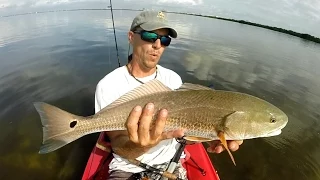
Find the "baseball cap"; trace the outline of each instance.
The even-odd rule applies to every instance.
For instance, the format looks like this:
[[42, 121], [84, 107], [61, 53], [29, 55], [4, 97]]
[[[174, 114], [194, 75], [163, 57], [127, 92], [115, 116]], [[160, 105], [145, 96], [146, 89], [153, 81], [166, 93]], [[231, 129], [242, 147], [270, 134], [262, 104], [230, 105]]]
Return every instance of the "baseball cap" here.
[[151, 31], [162, 28], [168, 28], [169, 30], [169, 34], [172, 38], [176, 38], [177, 37], [177, 33], [175, 29], [171, 26], [166, 18], [166, 15], [161, 11], [155, 11], [152, 10], [148, 11], [144, 11], [137, 15], [132, 22], [130, 30], [132, 31], [133, 30], [138, 26], [147, 31]]

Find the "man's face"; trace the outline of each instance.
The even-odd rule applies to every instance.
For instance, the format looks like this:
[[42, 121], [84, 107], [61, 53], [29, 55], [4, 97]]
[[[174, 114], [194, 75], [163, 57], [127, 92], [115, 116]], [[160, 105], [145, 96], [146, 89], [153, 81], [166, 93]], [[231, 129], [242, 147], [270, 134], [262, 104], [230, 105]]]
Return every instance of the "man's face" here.
[[[129, 34], [129, 41], [131, 38], [131, 43], [133, 46], [133, 53], [138, 63], [144, 67], [142, 68], [149, 69], [154, 68], [158, 63], [163, 52], [165, 50], [165, 46], [161, 45], [160, 40], [161, 39], [157, 39], [154, 43], [151, 42], [147, 42], [141, 39], [140, 34], [134, 33], [130, 31]], [[169, 31], [168, 29], [159, 29], [154, 31], [152, 31], [160, 35], [168, 35]], [[138, 32], [142, 29], [137, 29]]]

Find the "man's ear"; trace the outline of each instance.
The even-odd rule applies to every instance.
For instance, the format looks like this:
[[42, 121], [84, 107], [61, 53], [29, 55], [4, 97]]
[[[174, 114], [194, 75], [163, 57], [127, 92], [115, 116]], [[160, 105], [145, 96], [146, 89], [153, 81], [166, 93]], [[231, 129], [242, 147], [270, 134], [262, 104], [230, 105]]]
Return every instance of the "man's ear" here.
[[131, 31], [129, 31], [128, 34], [128, 40], [131, 45], [132, 45], [134, 38], [134, 33]]

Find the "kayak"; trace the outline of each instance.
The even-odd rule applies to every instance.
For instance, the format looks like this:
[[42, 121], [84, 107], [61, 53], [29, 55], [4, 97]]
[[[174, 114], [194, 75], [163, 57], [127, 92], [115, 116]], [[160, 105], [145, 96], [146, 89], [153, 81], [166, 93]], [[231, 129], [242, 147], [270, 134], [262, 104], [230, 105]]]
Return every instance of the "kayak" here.
[[[220, 180], [217, 172], [212, 164], [207, 152], [202, 143], [195, 143], [197, 144], [186, 145], [184, 150], [186, 157], [180, 160], [183, 166], [187, 171], [187, 176], [189, 180]], [[86, 165], [82, 178], [82, 180], [107, 180], [108, 177], [109, 165], [113, 157], [113, 155], [111, 151], [111, 147], [110, 142], [108, 138], [104, 132], [101, 132], [97, 141], [96, 145], [94, 146]]]

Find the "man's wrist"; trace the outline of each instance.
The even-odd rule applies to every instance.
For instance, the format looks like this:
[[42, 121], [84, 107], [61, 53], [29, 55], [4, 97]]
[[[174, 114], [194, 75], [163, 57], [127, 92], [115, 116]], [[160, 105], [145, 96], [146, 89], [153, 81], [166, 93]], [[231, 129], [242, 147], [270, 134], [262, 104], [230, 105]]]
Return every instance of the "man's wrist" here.
[[112, 148], [115, 153], [123, 157], [128, 158], [134, 158], [138, 157], [143, 154], [147, 152], [151, 147], [147, 147], [141, 146], [131, 141], [130, 140], [127, 135], [123, 135], [119, 136], [112, 142], [111, 143]]

